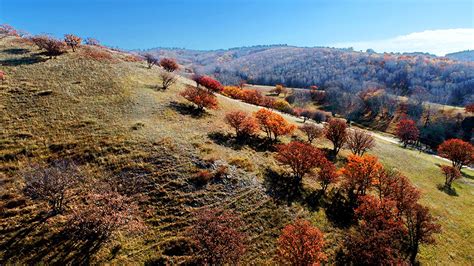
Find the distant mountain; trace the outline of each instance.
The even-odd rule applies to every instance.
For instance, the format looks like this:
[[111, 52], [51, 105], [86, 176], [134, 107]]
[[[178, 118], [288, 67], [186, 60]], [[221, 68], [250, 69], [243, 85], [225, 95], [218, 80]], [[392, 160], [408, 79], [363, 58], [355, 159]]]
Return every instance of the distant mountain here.
[[299, 47], [284, 45], [244, 47], [225, 50], [202, 51], [159, 48], [141, 52], [148, 52], [160, 57], [174, 57], [185, 67], [187, 72], [213, 75], [225, 84], [237, 84], [241, 79], [254, 84], [269, 85], [282, 84], [289, 87], [299, 87], [303, 88], [314, 85], [355, 95], [360, 91], [373, 87], [384, 88], [387, 92], [397, 95], [422, 98], [432, 102], [455, 105], [464, 105], [470, 102], [474, 102], [474, 63], [455, 60], [444, 57], [437, 57], [429, 54], [415, 53], [408, 54], [390, 53], [361, 52], [350, 49], [315, 47]]
[[447, 54], [446, 53], [446, 57], [451, 59], [463, 61], [474, 62], [474, 50], [467, 50], [465, 51], [458, 52]]

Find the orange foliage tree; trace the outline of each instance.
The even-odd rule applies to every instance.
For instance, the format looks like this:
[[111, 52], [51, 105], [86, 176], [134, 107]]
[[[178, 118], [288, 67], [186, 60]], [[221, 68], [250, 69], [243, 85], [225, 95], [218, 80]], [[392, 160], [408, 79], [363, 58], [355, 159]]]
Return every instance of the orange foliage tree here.
[[321, 151], [317, 148], [309, 144], [297, 141], [293, 141], [287, 144], [283, 144], [278, 146], [278, 152], [276, 156], [276, 160], [282, 164], [288, 166], [292, 171], [296, 181], [300, 183], [304, 175], [310, 172], [313, 168], [317, 167], [324, 158], [324, 156]]
[[240, 111], [235, 111], [233, 112], [227, 113], [225, 117], [225, 122], [234, 129], [235, 129], [237, 138], [241, 138], [247, 136], [252, 135], [256, 133], [258, 129], [258, 125], [254, 117], [248, 115], [244, 112]]
[[401, 140], [405, 148], [406, 148], [408, 144], [412, 143], [418, 140], [419, 136], [419, 131], [414, 121], [409, 119], [403, 119], [397, 124], [396, 133], [397, 137]]
[[203, 111], [205, 109], [203, 108], [212, 109], [216, 109], [218, 108], [218, 104], [216, 96], [204, 90], [191, 86], [187, 86], [187, 88], [182, 92], [179, 94], [183, 97], [196, 105], [199, 111]]
[[438, 153], [439, 155], [448, 159], [452, 161], [452, 166], [461, 171], [462, 166], [467, 165], [474, 162], [474, 146], [471, 144], [460, 139], [450, 139], [443, 142], [438, 148]]
[[268, 138], [271, 139], [273, 134], [273, 141], [277, 141], [279, 136], [286, 135], [292, 133], [296, 127], [290, 124], [280, 115], [275, 113], [270, 110], [262, 108], [258, 111], [254, 113], [255, 116], [259, 124], [261, 129], [266, 133]]
[[299, 219], [292, 224], [288, 225], [283, 229], [278, 241], [277, 260], [284, 265], [318, 265], [322, 261], [326, 261], [326, 256], [323, 251], [324, 243], [324, 237], [321, 231], [317, 228], [311, 225], [309, 221]]
[[341, 169], [341, 173], [344, 177], [344, 188], [348, 191], [349, 195], [352, 200], [356, 200], [360, 196], [366, 195], [367, 191], [377, 180], [377, 176], [383, 174], [383, 167], [378, 161], [377, 157], [369, 155], [360, 156], [354, 155], [349, 155], [347, 164]]
[[323, 195], [325, 194], [329, 185], [337, 182], [339, 178], [339, 174], [334, 164], [325, 158], [322, 158], [322, 159], [319, 164], [319, 171], [316, 177], [316, 179], [320, 184], [322, 189]]
[[81, 45], [82, 39], [79, 37], [75, 35], [71, 34], [66, 34], [64, 40], [64, 41], [75, 53], [76, 48]]
[[328, 121], [328, 122], [324, 127], [324, 133], [325, 137], [333, 143], [333, 155], [336, 157], [340, 150], [343, 146], [345, 143], [347, 139], [347, 127], [346, 122], [340, 119], [332, 119]]

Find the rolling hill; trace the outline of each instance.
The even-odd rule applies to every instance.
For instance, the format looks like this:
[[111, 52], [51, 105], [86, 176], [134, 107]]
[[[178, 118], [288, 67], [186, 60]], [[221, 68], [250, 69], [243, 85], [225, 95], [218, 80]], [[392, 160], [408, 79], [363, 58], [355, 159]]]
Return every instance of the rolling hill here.
[[[18, 38], [8, 37], [0, 40], [0, 64], [6, 78], [0, 85], [1, 134], [0, 151], [0, 185], [2, 191], [0, 201], [0, 264], [83, 264], [167, 264], [192, 263], [193, 254], [186, 231], [194, 223], [193, 212], [204, 207], [219, 207], [233, 211], [242, 217], [245, 223], [244, 231], [249, 238], [247, 251], [243, 259], [242, 264], [273, 264], [277, 238], [282, 228], [298, 217], [308, 219], [325, 233], [326, 249], [331, 264], [347, 229], [339, 226], [332, 220], [329, 209], [310, 201], [318, 186], [313, 180], [305, 180], [303, 194], [290, 200], [274, 192], [275, 186], [274, 173], [283, 172], [283, 168], [273, 159], [275, 151], [262, 145], [236, 145], [230, 136], [232, 131], [223, 120], [228, 111], [240, 110], [250, 113], [257, 111], [260, 107], [218, 95], [219, 108], [198, 116], [179, 94], [191, 80], [182, 77], [168, 91], [159, 90], [161, 68], [148, 69], [145, 64], [129, 54], [98, 47], [92, 57], [83, 46], [76, 53], [70, 52], [49, 60], [34, 46]], [[22, 169], [30, 162], [54, 161], [60, 159], [74, 160], [87, 177], [86, 184], [109, 183], [117, 184], [117, 191], [131, 198], [138, 206], [138, 215], [147, 227], [143, 231], [133, 234], [119, 230], [103, 241], [71, 237], [67, 233], [67, 215], [45, 216], [45, 205], [24, 196], [23, 189]], [[375, 132], [377, 145], [370, 153], [378, 156], [385, 166], [397, 169], [407, 176], [423, 194], [422, 201], [439, 221], [443, 231], [437, 238], [437, 245], [422, 246], [419, 258], [422, 263], [454, 265], [473, 263], [474, 213], [474, 170], [463, 169], [464, 177], [453, 184], [458, 196], [448, 195], [436, 187], [445, 180], [438, 166], [448, 164], [445, 160], [413, 150], [403, 148], [389, 137]], [[273, 53], [273, 49], [291, 52], [300, 48], [284, 47], [239, 49], [239, 56], [223, 52], [218, 57], [210, 56], [199, 63], [219, 61], [242, 62], [238, 59], [261, 53]], [[214, 171], [224, 165], [228, 170], [224, 178], [201, 185], [193, 178], [201, 171]], [[172, 55], [181, 58], [206, 58], [206, 53], [180, 55], [179, 49]], [[299, 125], [303, 122], [300, 118], [282, 114], [291, 124]], [[325, 148], [331, 146], [327, 140], [321, 138], [314, 141], [318, 147]], [[283, 143], [304, 137], [299, 133], [281, 139]], [[72, 212], [80, 202], [76, 196], [69, 205]], [[350, 152], [344, 150], [339, 167]], [[93, 184], [84, 189], [95, 189]]]

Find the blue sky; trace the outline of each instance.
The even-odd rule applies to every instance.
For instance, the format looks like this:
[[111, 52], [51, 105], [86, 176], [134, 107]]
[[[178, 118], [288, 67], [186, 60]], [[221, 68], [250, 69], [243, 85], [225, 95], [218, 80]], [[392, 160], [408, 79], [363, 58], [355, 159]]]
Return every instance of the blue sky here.
[[73, 33], [83, 36], [95, 37], [105, 44], [128, 49], [159, 47], [176, 47], [196, 49], [213, 49], [264, 44], [286, 44], [302, 46], [354, 46], [361, 45], [360, 50], [373, 43], [427, 30], [474, 29], [474, 0], [391, 0], [312, 0], [157, 0], [153, 1], [137, 0], [71, 0], [0, 0], [0, 22], [9, 24], [34, 34], [49, 33], [59, 37], [66, 33]]

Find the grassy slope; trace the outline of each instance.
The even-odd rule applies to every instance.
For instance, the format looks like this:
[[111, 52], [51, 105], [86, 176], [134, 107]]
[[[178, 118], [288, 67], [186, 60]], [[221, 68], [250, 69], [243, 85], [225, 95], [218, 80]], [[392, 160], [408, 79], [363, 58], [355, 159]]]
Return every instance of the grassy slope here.
[[[257, 151], [248, 147], [237, 148], [219, 144], [209, 134], [215, 132], [230, 132], [221, 119], [227, 111], [238, 109], [253, 112], [258, 108], [219, 96], [221, 109], [209, 112], [207, 116], [197, 118], [192, 116], [177, 93], [182, 89], [184, 81], [165, 92], [152, 89], [159, 82], [157, 69], [147, 70], [143, 64], [126, 62], [108, 63], [79, 58], [78, 54], [68, 54], [45, 62], [3, 67], [9, 79], [1, 85], [2, 113], [2, 134], [1, 153], [3, 157], [2, 168], [9, 171], [3, 177], [4, 187], [15, 200], [21, 198], [17, 190], [17, 181], [13, 175], [23, 154], [36, 158], [48, 158], [58, 156], [79, 156], [86, 151], [91, 154], [90, 170], [94, 176], [111, 169], [120, 171], [124, 166], [150, 169], [150, 175], [157, 187], [149, 192], [150, 200], [143, 204], [153, 214], [145, 219], [150, 229], [145, 235], [131, 238], [118, 234], [114, 240], [100, 248], [92, 259], [96, 261], [126, 262], [151, 260], [166, 252], [165, 244], [179, 236], [189, 222], [189, 213], [196, 207], [205, 205], [224, 206], [242, 214], [248, 225], [247, 230], [251, 239], [249, 252], [244, 261], [268, 262], [272, 255], [275, 239], [281, 227], [297, 215], [310, 218], [327, 233], [328, 251], [340, 241], [340, 231], [326, 221], [324, 211], [310, 211], [296, 202], [290, 207], [277, 203], [265, 193], [263, 168], [277, 167], [269, 151]], [[473, 259], [473, 214], [474, 190], [471, 179], [464, 179], [455, 184], [459, 197], [449, 196], [435, 188], [443, 179], [436, 164], [445, 162], [425, 154], [406, 150], [388, 142], [378, 141], [373, 153], [379, 156], [384, 163], [405, 173], [424, 193], [423, 200], [440, 220], [444, 231], [437, 246], [422, 249], [421, 258], [424, 262], [447, 264], [470, 264]], [[188, 179], [195, 167], [196, 158], [233, 162], [244, 169], [235, 168], [232, 175], [237, 182], [226, 184], [212, 184], [200, 189], [188, 188]], [[7, 210], [10, 216], [1, 223], [7, 237], [13, 236], [20, 223], [35, 213], [29, 201], [24, 205]], [[13, 54], [6, 51], [12, 47], [1, 42], [0, 60], [29, 57], [38, 52], [26, 45], [27, 54]], [[35, 244], [34, 238], [19, 241], [16, 248]], [[36, 234], [48, 240], [50, 232], [37, 227]], [[36, 96], [37, 91], [52, 89], [52, 95]], [[58, 257], [49, 253], [42, 257], [32, 257], [48, 261]], [[121, 246], [119, 252], [112, 256], [111, 252], [116, 244]], [[138, 123], [145, 125], [137, 131], [130, 128]], [[291, 122], [300, 123], [295, 117], [286, 116]], [[10, 262], [22, 258], [10, 254]], [[318, 145], [327, 146], [327, 142], [320, 140]], [[182, 260], [185, 256], [176, 256], [177, 261]], [[59, 152], [51, 147], [62, 147]], [[467, 175], [474, 175], [466, 170]]]

